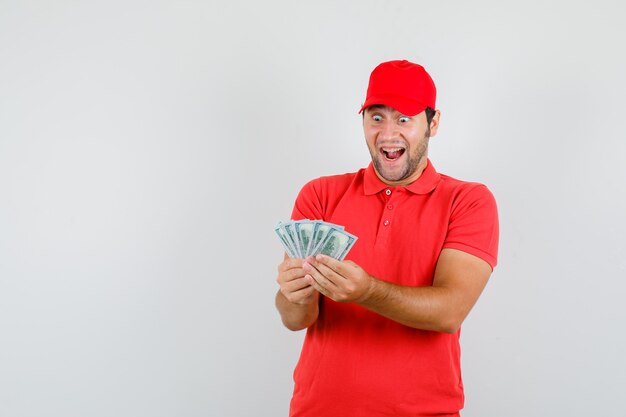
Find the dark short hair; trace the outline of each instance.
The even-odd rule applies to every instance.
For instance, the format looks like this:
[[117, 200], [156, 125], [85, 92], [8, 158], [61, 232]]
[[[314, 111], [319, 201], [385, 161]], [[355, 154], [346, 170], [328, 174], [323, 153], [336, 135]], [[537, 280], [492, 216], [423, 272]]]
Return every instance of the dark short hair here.
[[428, 107], [425, 109], [428, 126], [431, 122], [437, 111], [429, 107]]

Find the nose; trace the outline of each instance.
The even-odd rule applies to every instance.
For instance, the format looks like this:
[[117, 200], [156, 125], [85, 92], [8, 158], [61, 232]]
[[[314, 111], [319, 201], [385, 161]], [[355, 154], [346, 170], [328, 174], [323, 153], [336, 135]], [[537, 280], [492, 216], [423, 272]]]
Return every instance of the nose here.
[[386, 139], [384, 140], [397, 138], [397, 128], [396, 124], [389, 120], [385, 120], [381, 127], [380, 133], [379, 135], [381, 139]]

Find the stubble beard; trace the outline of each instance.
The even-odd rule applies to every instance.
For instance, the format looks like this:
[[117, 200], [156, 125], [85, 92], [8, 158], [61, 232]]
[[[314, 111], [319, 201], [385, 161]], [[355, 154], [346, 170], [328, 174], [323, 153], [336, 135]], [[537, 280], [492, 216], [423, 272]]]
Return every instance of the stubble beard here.
[[423, 140], [418, 145], [416, 149], [409, 155], [406, 163], [401, 171], [392, 177], [390, 173], [385, 172], [382, 161], [383, 156], [379, 154], [377, 149], [371, 150], [370, 151], [375, 169], [385, 180], [392, 182], [398, 182], [410, 177], [418, 168], [427, 155], [429, 139], [428, 131]]

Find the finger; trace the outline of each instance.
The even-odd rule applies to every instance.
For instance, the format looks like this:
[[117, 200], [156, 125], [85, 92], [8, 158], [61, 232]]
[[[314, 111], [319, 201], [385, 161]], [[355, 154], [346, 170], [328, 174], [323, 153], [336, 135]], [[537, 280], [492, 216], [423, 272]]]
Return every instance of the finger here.
[[339, 290], [334, 284], [327, 280], [318, 277], [317, 279], [309, 275], [306, 276], [311, 278], [312, 283], [311, 285], [313, 289], [318, 291], [321, 294], [335, 301], [339, 301], [341, 299]]
[[293, 268], [286, 271], [280, 272], [276, 280], [279, 284], [284, 283], [303, 278], [306, 273], [302, 268]]
[[355, 269], [356, 265], [351, 261], [340, 261], [329, 256], [320, 254], [315, 257], [318, 264], [324, 265], [335, 272], [340, 276], [344, 277], [350, 274]]
[[296, 292], [303, 289], [311, 286], [311, 281], [303, 276], [303, 277], [281, 284], [281, 290], [291, 293]]
[[312, 297], [315, 291], [315, 287], [309, 285], [305, 287], [296, 291], [292, 292], [283, 293], [286, 299], [293, 303], [301, 303], [305, 302]]
[[315, 260], [319, 263], [323, 264], [333, 269], [337, 267], [343, 262], [339, 261], [338, 260], [327, 255], [321, 254], [319, 254], [315, 256]]
[[305, 277], [310, 278], [311, 284], [310, 283], [311, 287], [312, 288], [316, 290], [322, 294], [328, 296], [329, 294], [329, 290], [318, 282], [317, 280], [310, 275], [308, 275]]
[[321, 263], [317, 263], [315, 267], [323, 276], [337, 286], [341, 285], [342, 281], [345, 281], [347, 278], [336, 271], [332, 269], [326, 265]]
[[279, 272], [286, 271], [287, 271], [294, 268], [301, 268], [302, 266], [302, 259], [289, 258], [285, 260], [278, 266], [278, 268]]
[[[326, 256], [321, 255], [324, 257], [319, 260], [315, 258], [309, 262], [312, 266], [320, 272], [326, 278], [338, 286], [341, 285], [342, 281], [348, 279], [331, 267], [334, 265], [339, 265], [342, 263], [333, 258]], [[308, 272], [305, 267], [306, 261], [303, 265], [303, 269]]]
[[335, 283], [317, 269], [312, 265], [307, 262], [303, 263], [303, 268], [307, 275], [311, 277], [318, 285], [321, 288], [325, 291], [333, 291], [337, 286]]
[[286, 271], [293, 268], [298, 268], [302, 266], [303, 261], [302, 259], [292, 258], [286, 257], [278, 266], [278, 270], [279, 272]]

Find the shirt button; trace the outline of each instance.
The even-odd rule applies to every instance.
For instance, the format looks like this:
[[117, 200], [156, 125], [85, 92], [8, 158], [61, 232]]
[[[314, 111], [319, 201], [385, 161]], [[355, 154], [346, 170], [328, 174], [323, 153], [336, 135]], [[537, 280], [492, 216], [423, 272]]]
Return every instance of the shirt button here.
[[393, 205], [392, 204], [388, 204], [390, 205], [387, 205], [387, 209], [392, 210], [393, 209]]
[[388, 188], [385, 192], [387, 196], [391, 195], [391, 190], [389, 189]]
[[386, 220], [383, 222], [384, 226], [388, 226], [390, 223], [390, 221], [388, 220]]

